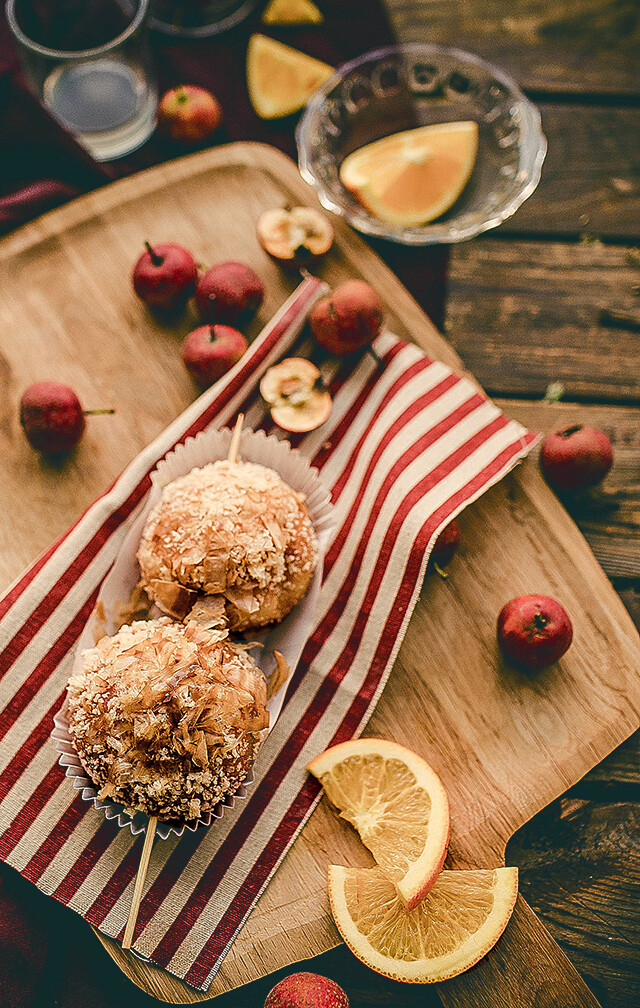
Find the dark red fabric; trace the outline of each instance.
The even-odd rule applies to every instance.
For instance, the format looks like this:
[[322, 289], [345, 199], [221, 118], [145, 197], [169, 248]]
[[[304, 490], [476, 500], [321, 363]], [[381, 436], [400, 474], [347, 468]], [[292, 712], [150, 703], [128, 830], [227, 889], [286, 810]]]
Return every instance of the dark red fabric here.
[[[16, 71], [17, 58], [4, 17], [0, 23], [0, 134], [4, 156], [0, 160], [0, 235], [77, 194], [115, 179], [185, 153], [185, 149], [155, 134], [141, 149], [126, 158], [106, 164], [97, 164], [45, 111], [22, 84]], [[275, 121], [263, 121], [253, 112], [246, 89], [245, 60], [247, 38], [254, 31], [263, 29], [259, 15], [264, 4], [259, 4], [254, 14], [235, 29], [206, 40], [179, 40], [156, 34], [151, 35], [156, 73], [161, 91], [174, 84], [190, 82], [209, 88], [218, 96], [224, 111], [224, 124], [208, 144], [239, 140], [256, 140], [272, 144], [296, 158], [294, 132], [297, 116]], [[335, 65], [394, 41], [382, 0], [320, 0], [325, 19], [324, 25], [264, 29], [269, 34]], [[447, 246], [416, 249], [376, 240], [369, 243], [393, 269], [437, 325], [442, 325], [448, 255]]]
[[[83, 919], [44, 896], [12, 870], [0, 864], [0, 1002], [4, 1008], [137, 1008], [160, 1003], [137, 991], [115, 968]], [[0, 26], [0, 235], [57, 205], [115, 179], [186, 152], [155, 133], [140, 151], [110, 164], [98, 164], [47, 113], [22, 82], [10, 33], [3, 17]], [[254, 114], [247, 93], [244, 66], [247, 40], [252, 31], [259, 30], [260, 3], [254, 15], [237, 28], [213, 39], [197, 41], [177, 40], [153, 34], [152, 45], [160, 90], [186, 81], [208, 87], [217, 95], [224, 111], [224, 122], [212, 143], [253, 139], [274, 145], [295, 158], [294, 130], [297, 117], [267, 123]], [[335, 65], [394, 40], [381, 0], [318, 0], [326, 19], [321, 27], [268, 28], [265, 32]], [[447, 248], [411, 249], [379, 241], [372, 243], [438, 325], [443, 319]], [[221, 1007], [261, 1003], [273, 981], [265, 981], [215, 1001]], [[311, 967], [332, 976], [328, 961], [323, 971], [321, 964]]]

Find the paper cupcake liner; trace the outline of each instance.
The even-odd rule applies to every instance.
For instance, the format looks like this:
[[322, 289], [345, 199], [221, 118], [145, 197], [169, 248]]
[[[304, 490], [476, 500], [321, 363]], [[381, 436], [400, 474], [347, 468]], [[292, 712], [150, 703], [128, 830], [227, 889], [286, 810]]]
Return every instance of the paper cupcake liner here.
[[[73, 745], [69, 729], [67, 700], [54, 719], [54, 729], [51, 734], [56, 750], [59, 754], [58, 763], [63, 769], [66, 777], [70, 778], [75, 789], [80, 790], [82, 800], [92, 802], [96, 810], [104, 812], [105, 818], [116, 821], [120, 827], [129, 827], [134, 836], [146, 831], [150, 819], [145, 813], [139, 812], [132, 814], [123, 805], [110, 800], [98, 798], [99, 789], [86, 772]], [[247, 788], [255, 781], [251, 769], [242, 784], [233, 795], [220, 802], [212, 809], [197, 819], [185, 821], [179, 820], [159, 820], [156, 829], [156, 836], [165, 840], [171, 835], [182, 836], [185, 830], [195, 831], [199, 826], [209, 826], [213, 819], [220, 819], [226, 810], [234, 807], [236, 799], [245, 799], [248, 793]]]
[[[304, 495], [318, 543], [318, 562], [306, 595], [283, 621], [272, 628], [251, 635], [252, 639], [264, 645], [253, 657], [267, 679], [275, 663], [272, 652], [279, 651], [289, 663], [290, 675], [267, 704], [270, 717], [269, 728], [263, 730], [263, 738], [271, 731], [278, 718], [291, 677], [313, 628], [315, 611], [322, 580], [323, 558], [334, 527], [334, 515], [330, 497], [317, 472], [301, 454], [285, 441], [264, 433], [246, 430], [242, 433], [238, 455], [241, 460], [259, 464], [275, 470], [287, 484]], [[180, 445], [163, 459], [151, 475], [152, 487], [122, 545], [114, 564], [102, 584], [94, 610], [78, 640], [73, 667], [74, 673], [81, 663], [83, 650], [95, 646], [96, 636], [115, 633], [117, 610], [127, 603], [140, 578], [136, 553], [147, 516], [160, 499], [163, 488], [170, 482], [207, 463], [227, 458], [232, 432], [227, 428], [204, 431]], [[71, 741], [66, 702], [54, 719], [52, 738], [59, 756], [58, 762], [84, 800], [89, 801], [110, 820], [116, 820], [119, 826], [130, 828], [134, 836], [145, 831], [149, 818], [143, 813], [130, 814], [122, 805], [111, 800], [98, 798], [99, 789], [86, 773]], [[244, 799], [254, 776], [250, 773], [236, 793], [197, 820], [158, 822], [157, 835], [165, 840], [171, 834], [181, 836], [185, 829], [194, 830], [200, 825], [209, 826], [213, 818], [221, 818], [227, 808], [233, 808], [236, 799]], [[150, 617], [164, 615], [153, 606]]]

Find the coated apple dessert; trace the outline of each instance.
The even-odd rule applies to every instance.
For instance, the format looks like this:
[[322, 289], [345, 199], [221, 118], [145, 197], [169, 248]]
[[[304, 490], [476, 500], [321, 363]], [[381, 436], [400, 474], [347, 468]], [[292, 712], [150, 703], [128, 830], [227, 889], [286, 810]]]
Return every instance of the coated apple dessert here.
[[124, 625], [113, 637], [104, 636], [95, 647], [84, 652], [80, 668], [70, 677], [67, 694], [69, 727], [72, 742], [87, 773], [100, 788], [99, 797], [111, 799], [132, 811], [140, 811], [163, 820], [198, 818], [235, 792], [246, 777], [259, 747], [262, 731], [269, 723], [265, 678], [244, 647], [229, 640], [226, 631], [211, 630], [192, 620], [184, 624], [163, 618]]
[[162, 611], [181, 620], [191, 611], [210, 625], [241, 631], [280, 622], [306, 593], [317, 562], [317, 540], [303, 495], [293, 490], [271, 469], [254, 463], [216, 461], [178, 478], [164, 488], [160, 500], [146, 521], [137, 555], [145, 591]]

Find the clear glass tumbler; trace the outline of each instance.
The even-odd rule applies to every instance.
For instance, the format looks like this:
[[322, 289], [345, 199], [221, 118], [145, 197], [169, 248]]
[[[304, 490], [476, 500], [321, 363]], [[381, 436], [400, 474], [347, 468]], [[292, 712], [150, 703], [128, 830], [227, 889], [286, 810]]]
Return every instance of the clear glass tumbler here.
[[30, 85], [52, 113], [89, 151], [96, 160], [103, 161], [124, 156], [142, 145], [152, 133], [156, 123], [157, 91], [151, 71], [145, 29], [150, 0], [6, 0], [7, 21], [17, 42], [22, 65]]
[[218, 34], [234, 27], [248, 16], [256, 6], [258, 0], [152, 0], [150, 22], [153, 28], [166, 34], [194, 38], [202, 38]]

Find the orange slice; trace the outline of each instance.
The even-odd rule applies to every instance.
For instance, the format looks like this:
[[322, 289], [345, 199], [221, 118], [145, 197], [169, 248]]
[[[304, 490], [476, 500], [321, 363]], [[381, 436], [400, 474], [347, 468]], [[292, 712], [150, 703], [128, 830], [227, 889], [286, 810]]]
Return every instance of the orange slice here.
[[426, 223], [445, 213], [460, 196], [471, 175], [477, 154], [478, 128], [475, 122], [465, 121], [426, 126], [385, 137], [354, 152], [345, 159], [340, 168], [340, 180], [372, 214], [384, 221], [400, 226], [411, 227]]
[[264, 119], [273, 119], [288, 115], [301, 109], [311, 96], [333, 73], [332, 67], [293, 48], [260, 34], [254, 34], [249, 41], [247, 56], [247, 81], [250, 98], [256, 113]]
[[401, 901], [411, 910], [422, 900], [434, 883], [444, 863], [449, 835], [449, 810], [447, 797], [438, 775], [421, 757], [394, 742], [378, 739], [357, 739], [334, 746], [312, 760], [307, 769], [320, 780], [330, 800], [338, 809], [341, 816], [352, 824], [384, 873], [394, 883]]
[[263, 12], [261, 20], [265, 24], [280, 25], [305, 24], [321, 24], [324, 19], [321, 12], [312, 0], [271, 0]]
[[518, 886], [518, 868], [501, 868], [493, 870], [443, 871], [422, 903], [409, 913], [403, 905], [381, 869], [348, 868], [331, 865], [328, 870], [329, 896], [334, 918], [341, 936], [358, 959], [377, 972], [400, 981], [412, 983], [439, 982], [460, 974], [478, 962], [495, 944], [505, 929], [515, 904]]

